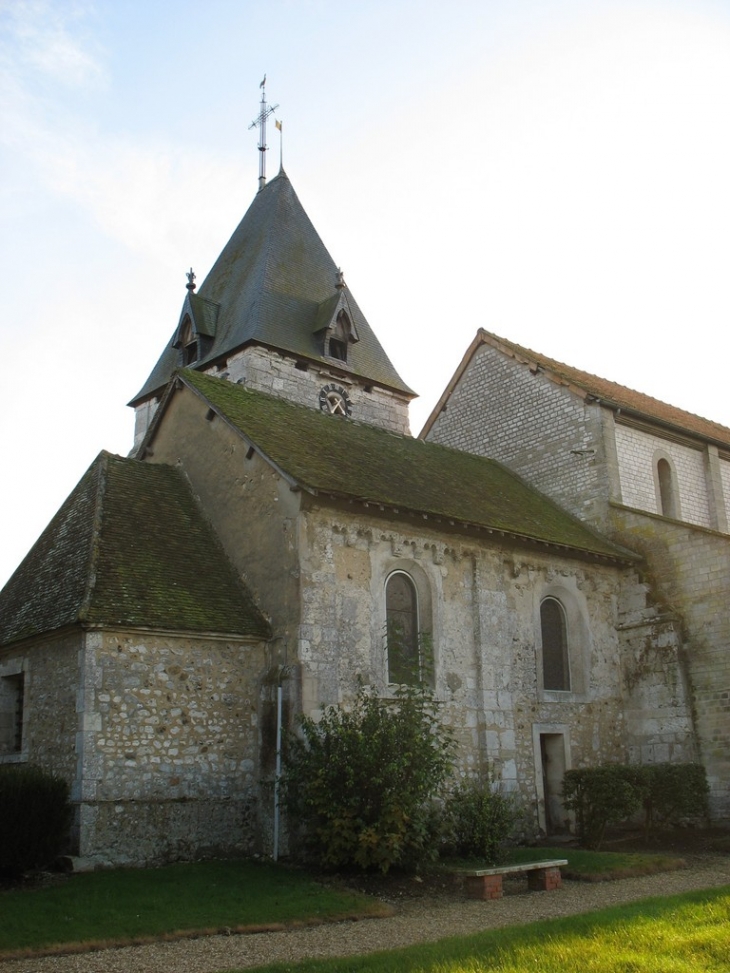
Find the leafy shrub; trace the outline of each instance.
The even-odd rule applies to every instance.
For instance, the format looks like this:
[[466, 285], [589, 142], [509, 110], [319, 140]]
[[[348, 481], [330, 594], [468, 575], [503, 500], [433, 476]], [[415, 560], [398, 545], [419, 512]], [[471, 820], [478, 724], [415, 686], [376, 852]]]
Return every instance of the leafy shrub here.
[[563, 793], [565, 807], [576, 812], [578, 836], [587, 848], [599, 848], [607, 824], [621, 822], [643, 808], [645, 833], [650, 836], [658, 827], [707, 818], [709, 789], [704, 768], [697, 764], [663, 764], [628, 766], [617, 765], [568, 771], [564, 776]]
[[454, 741], [437, 718], [432, 692], [424, 688], [401, 687], [394, 700], [385, 700], [372, 691], [360, 690], [351, 709], [338, 706], [325, 708], [319, 722], [305, 717], [300, 720], [301, 735], [290, 738], [285, 758], [282, 793], [292, 832], [298, 832], [301, 854], [322, 866], [332, 868], [353, 866], [387, 872], [392, 866], [413, 867], [437, 853], [439, 817], [434, 801], [452, 772]]
[[563, 780], [563, 801], [566, 808], [575, 812], [579, 839], [586, 848], [600, 849], [606, 826], [626, 819], [641, 808], [641, 791], [628, 779], [627, 768], [616, 765], [567, 771]]
[[514, 802], [502, 794], [492, 790], [488, 781], [473, 779], [460, 784], [453, 789], [446, 800], [444, 811], [445, 827], [445, 841], [447, 848], [462, 857], [477, 857], [492, 865], [497, 865], [502, 856], [503, 847], [516, 822], [517, 812]]
[[635, 768], [641, 771], [641, 783], [643, 787], [643, 802], [646, 834], [652, 834], [658, 827], [676, 825], [683, 822], [706, 819], [708, 815], [708, 804], [709, 788], [704, 767], [698, 764], [678, 764], [662, 763]]
[[24, 765], [0, 767], [0, 872], [12, 876], [17, 876], [28, 870], [39, 868], [52, 863], [59, 853], [66, 837], [71, 818], [68, 783], [36, 767]]

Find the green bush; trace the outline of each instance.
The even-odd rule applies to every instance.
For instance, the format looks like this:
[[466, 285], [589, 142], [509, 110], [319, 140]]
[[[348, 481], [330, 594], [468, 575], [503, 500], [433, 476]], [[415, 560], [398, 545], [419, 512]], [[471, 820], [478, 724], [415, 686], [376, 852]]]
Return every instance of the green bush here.
[[566, 808], [575, 812], [578, 837], [584, 846], [591, 849], [600, 849], [606, 826], [627, 819], [642, 807], [641, 791], [628, 779], [627, 768], [617, 765], [566, 771], [563, 781], [563, 801]]
[[50, 865], [60, 852], [67, 834], [71, 818], [68, 783], [32, 765], [0, 767], [0, 873], [11, 876], [18, 876], [24, 872]]
[[424, 688], [401, 687], [394, 700], [384, 700], [376, 692], [360, 690], [351, 708], [327, 707], [318, 721], [303, 717], [300, 722], [301, 734], [290, 738], [285, 757], [282, 793], [293, 837], [299, 839], [299, 853], [307, 859], [327, 868], [355, 867], [386, 872], [393, 866], [413, 868], [437, 854], [440, 818], [435, 801], [452, 771], [454, 741], [437, 718], [432, 692]]
[[606, 827], [631, 817], [643, 808], [645, 833], [649, 836], [660, 827], [707, 818], [709, 789], [704, 768], [697, 764], [662, 764], [631, 766], [616, 765], [568, 771], [564, 776], [563, 793], [565, 806], [576, 813], [578, 836], [587, 848], [599, 848]]
[[444, 837], [446, 849], [462, 857], [477, 857], [492, 865], [497, 865], [503, 856], [503, 848], [513, 829], [517, 818], [517, 809], [512, 799], [492, 790], [488, 781], [472, 779], [458, 785], [449, 794], [444, 807], [445, 833]]
[[704, 767], [698, 764], [679, 764], [661, 763], [637, 768], [641, 773], [641, 782], [643, 786], [643, 800], [645, 832], [650, 835], [660, 828], [706, 819], [708, 815], [708, 804], [709, 788]]

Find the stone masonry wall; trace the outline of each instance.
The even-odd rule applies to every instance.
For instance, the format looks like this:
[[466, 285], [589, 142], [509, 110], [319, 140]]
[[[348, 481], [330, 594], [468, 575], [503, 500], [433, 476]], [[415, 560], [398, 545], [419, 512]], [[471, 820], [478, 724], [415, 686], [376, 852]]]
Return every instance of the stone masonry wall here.
[[206, 403], [184, 387], [170, 401], [167, 414], [153, 443], [153, 455], [146, 460], [181, 465], [230, 559], [245, 581], [256, 603], [275, 625], [275, 635], [286, 638], [297, 629], [299, 617], [297, 516], [300, 494], [292, 491], [286, 481], [255, 453], [250, 456], [247, 443], [218, 418], [208, 421]]
[[618, 423], [615, 427], [617, 453], [620, 474], [622, 503], [652, 513], [661, 513], [658, 508], [655, 481], [655, 455], [658, 451], [669, 456], [676, 470], [681, 514], [679, 519], [705, 527], [711, 526], [703, 451]]
[[[304, 369], [298, 368], [294, 359], [261, 347], [252, 346], [230, 357], [224, 368], [212, 367], [204, 369], [206, 373], [315, 409], [319, 409], [319, 392], [326, 384], [333, 384], [346, 390], [352, 404], [352, 418], [365, 423], [378, 426], [406, 435], [410, 434], [408, 399], [398, 394], [365, 382], [356, 376], [341, 372], [334, 367], [329, 370], [326, 365], [310, 363]], [[157, 399], [150, 399], [135, 408], [134, 449], [139, 446], [147, 431], [159, 404]]]
[[713, 809], [718, 816], [730, 816], [730, 637], [730, 617], [728, 613], [728, 579], [730, 575], [730, 538], [721, 533], [683, 524], [617, 506], [613, 511], [616, 539], [643, 553], [647, 562], [647, 578], [657, 602], [666, 606], [681, 626], [681, 652], [682, 672], [690, 692], [701, 760], [705, 765], [710, 783]]
[[77, 730], [76, 698], [80, 637], [79, 633], [71, 633], [5, 650], [0, 656], [0, 674], [22, 672], [24, 678], [22, 748], [20, 754], [0, 755], [0, 763], [31, 762], [63, 777], [72, 785], [75, 773], [75, 749]]
[[638, 583], [623, 590], [619, 603], [620, 636], [622, 641], [622, 665], [625, 696], [625, 715], [629, 739], [629, 760], [635, 764], [649, 764], [665, 762], [696, 762], [699, 755], [692, 714], [693, 704], [683, 649], [680, 619], [664, 607], [653, 604], [651, 585]]
[[610, 495], [604, 459], [604, 447], [600, 406], [588, 403], [565, 387], [557, 385], [540, 372], [533, 374], [528, 367], [486, 345], [477, 350], [452, 394], [446, 410], [437, 419], [426, 438], [449, 446], [499, 460], [576, 515], [600, 524], [606, 517], [606, 498]]
[[722, 492], [724, 500], [726, 518], [726, 522], [730, 523], [730, 461], [722, 458], [719, 463], [721, 478]]
[[265, 663], [263, 646], [215, 639], [128, 632], [88, 632], [84, 654], [84, 683], [77, 702], [82, 729], [78, 744], [78, 784], [74, 798], [78, 802], [81, 839], [80, 853], [117, 864], [164, 861], [215, 853], [259, 851], [259, 711]]
[[[414, 523], [412, 528], [363, 511], [361, 515], [310, 507], [302, 540], [302, 621], [299, 640], [304, 710], [314, 714], [320, 705], [341, 702], [355, 694], [359, 679], [388, 693], [384, 597], [386, 577], [395, 569], [410, 573], [419, 591], [420, 626], [431, 631], [435, 664], [435, 687], [442, 717], [458, 739], [462, 773], [483, 772], [489, 765], [506, 791], [517, 791], [543, 824], [545, 795], [540, 756], [540, 733], [552, 733], [564, 736], [568, 767], [627, 760], [632, 743], [624, 714], [623, 643], [619, 630], [618, 606], [624, 591], [637, 584], [633, 572], [497, 545], [485, 540], [443, 534]], [[574, 692], [547, 692], [541, 688], [539, 618], [540, 602], [546, 593], [560, 595], [580, 619], [570, 637], [570, 652], [576, 675]], [[675, 744], [681, 747], [691, 729], [677, 724]], [[426, 586], [431, 600], [421, 595]]]
[[297, 367], [295, 360], [268, 349], [252, 346], [230, 357], [227, 362], [225, 372], [210, 370], [211, 374], [229, 378], [233, 382], [240, 383], [257, 390], [312, 408], [319, 409], [319, 392], [326, 384], [334, 384], [347, 390], [352, 404], [352, 417], [362, 422], [382, 427], [398, 433], [409, 434], [408, 400], [401, 396], [365, 382], [354, 375], [340, 372], [334, 365], [331, 369], [323, 364], [308, 363], [306, 370]]

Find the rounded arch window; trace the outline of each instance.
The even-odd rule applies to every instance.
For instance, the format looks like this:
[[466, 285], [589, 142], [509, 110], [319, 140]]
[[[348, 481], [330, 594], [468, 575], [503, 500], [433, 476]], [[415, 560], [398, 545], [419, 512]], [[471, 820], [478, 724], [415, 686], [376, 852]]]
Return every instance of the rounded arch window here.
[[386, 618], [386, 639], [388, 674], [388, 682], [396, 684], [416, 684], [424, 681], [426, 662], [419, 616], [418, 592], [413, 579], [406, 572], [396, 571], [388, 576], [385, 586]]
[[543, 689], [547, 690], [562, 691], [570, 691], [571, 687], [566, 616], [564, 608], [560, 601], [553, 597], [547, 597], [540, 604], [540, 615], [542, 646]]
[[663, 516], [678, 519], [678, 512], [677, 493], [674, 472], [670, 463], [666, 458], [662, 457], [657, 460], [656, 469], [659, 490], [660, 512]]

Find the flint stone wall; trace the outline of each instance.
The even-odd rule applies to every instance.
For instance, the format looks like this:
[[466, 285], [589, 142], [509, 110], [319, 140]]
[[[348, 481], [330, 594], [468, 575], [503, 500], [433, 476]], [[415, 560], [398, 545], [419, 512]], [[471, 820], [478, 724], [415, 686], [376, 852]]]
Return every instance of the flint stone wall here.
[[78, 806], [81, 856], [98, 856], [112, 863], [161, 861], [212, 853], [251, 852], [258, 849], [258, 822], [261, 685], [265, 666], [263, 646], [219, 639], [132, 633], [88, 632], [85, 639], [83, 677], [77, 704], [79, 717], [78, 766], [73, 797]]

